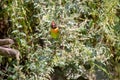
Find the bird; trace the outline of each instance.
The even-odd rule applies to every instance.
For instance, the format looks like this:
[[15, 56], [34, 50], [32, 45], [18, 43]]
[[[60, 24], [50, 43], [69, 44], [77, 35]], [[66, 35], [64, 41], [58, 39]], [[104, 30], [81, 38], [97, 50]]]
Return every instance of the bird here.
[[52, 21], [51, 23], [51, 27], [50, 34], [52, 38], [57, 40], [59, 37], [59, 33], [60, 35], [59, 30], [59, 29], [55, 22], [56, 21]]

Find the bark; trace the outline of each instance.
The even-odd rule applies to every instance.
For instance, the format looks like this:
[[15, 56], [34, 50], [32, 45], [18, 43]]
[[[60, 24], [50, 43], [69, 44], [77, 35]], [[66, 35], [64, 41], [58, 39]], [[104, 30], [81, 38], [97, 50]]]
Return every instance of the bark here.
[[13, 43], [15, 42], [11, 39], [0, 39], [0, 46], [9, 45], [15, 44]]
[[11, 45], [15, 42], [11, 39], [0, 39], [0, 55], [3, 56], [12, 58], [16, 58], [18, 61], [19, 59], [20, 54], [18, 50], [12, 49], [11, 50], [10, 45]]
[[13, 49], [9, 48], [0, 47], [0, 55], [7, 57], [16, 58], [18, 61], [19, 59], [20, 54], [18, 50]]

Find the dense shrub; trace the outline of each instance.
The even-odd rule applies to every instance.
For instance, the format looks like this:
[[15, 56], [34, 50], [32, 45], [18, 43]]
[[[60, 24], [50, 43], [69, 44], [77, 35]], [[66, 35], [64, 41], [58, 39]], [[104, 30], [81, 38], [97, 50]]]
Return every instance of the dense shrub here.
[[[10, 61], [5, 71], [1, 70], [0, 72], [1, 78], [5, 77], [9, 80], [14, 80], [18, 79], [23, 80], [23, 79], [28, 80], [57, 80], [55, 79], [62, 80], [81, 80], [82, 78], [90, 80], [95, 80], [110, 79], [115, 79], [120, 78], [119, 60], [120, 44], [120, 19], [119, 21], [120, 15], [120, 4], [119, 0], [57, 0], [8, 0], [8, 1], [4, 0], [0, 2], [1, 8], [1, 15], [5, 15], [9, 17], [10, 27], [7, 33], [9, 37], [15, 40], [15, 44], [13, 47], [17, 49], [21, 52], [21, 58], [20, 62], [16, 66], [16, 62], [13, 60]], [[52, 21], [55, 21], [60, 30], [60, 38], [57, 40], [52, 39], [50, 35], [50, 25]]]

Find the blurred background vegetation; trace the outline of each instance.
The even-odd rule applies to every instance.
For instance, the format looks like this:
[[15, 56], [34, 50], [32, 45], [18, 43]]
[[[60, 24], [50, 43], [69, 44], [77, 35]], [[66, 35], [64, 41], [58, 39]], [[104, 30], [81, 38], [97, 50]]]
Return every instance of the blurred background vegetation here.
[[[4, 57], [0, 57], [0, 79], [3, 80], [119, 80], [120, 78], [120, 0], [0, 0], [0, 22], [4, 21], [4, 24], [1, 24], [0, 34], [1, 38], [9, 38], [14, 39], [15, 43], [12, 47], [20, 51], [21, 54], [19, 64], [16, 64], [16, 60], [10, 59], [4, 60]], [[50, 26], [52, 21], [55, 21], [60, 30], [60, 38], [57, 40], [52, 39], [50, 35]]]

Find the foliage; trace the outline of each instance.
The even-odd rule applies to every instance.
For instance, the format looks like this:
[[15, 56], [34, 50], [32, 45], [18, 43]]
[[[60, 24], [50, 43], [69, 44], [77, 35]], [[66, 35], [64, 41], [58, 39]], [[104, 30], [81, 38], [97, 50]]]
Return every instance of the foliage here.
[[[3, 71], [0, 71], [0, 74], [6, 76], [8, 80], [24, 79], [27, 80], [50, 80], [52, 75], [55, 71], [56, 67], [59, 67], [61, 72], [65, 76], [67, 80], [78, 79], [82, 76], [91, 80], [96, 77], [96, 80], [101, 80], [97, 76], [101, 74], [96, 74], [100, 69], [102, 73], [106, 75], [100, 77], [105, 77], [108, 79], [115, 79], [120, 78], [119, 63], [120, 41], [120, 19], [119, 21], [120, 15], [120, 4], [119, 0], [57, 0], [7, 0], [9, 1], [3, 0], [1, 4], [5, 4], [1, 13], [5, 11], [6, 15], [10, 17], [11, 28], [8, 31], [9, 37], [14, 39], [16, 44], [13, 47], [17, 49], [21, 52], [21, 59], [18, 65], [15, 64], [15, 61], [11, 61], [12, 67], [10, 64], [5, 74]], [[50, 25], [53, 20], [55, 21], [60, 29], [61, 35], [60, 39], [56, 40], [52, 39], [49, 33], [50, 29]], [[113, 67], [116, 68], [112, 71]], [[111, 77], [114, 75], [115, 77]], [[118, 74], [113, 73], [119, 73]]]

